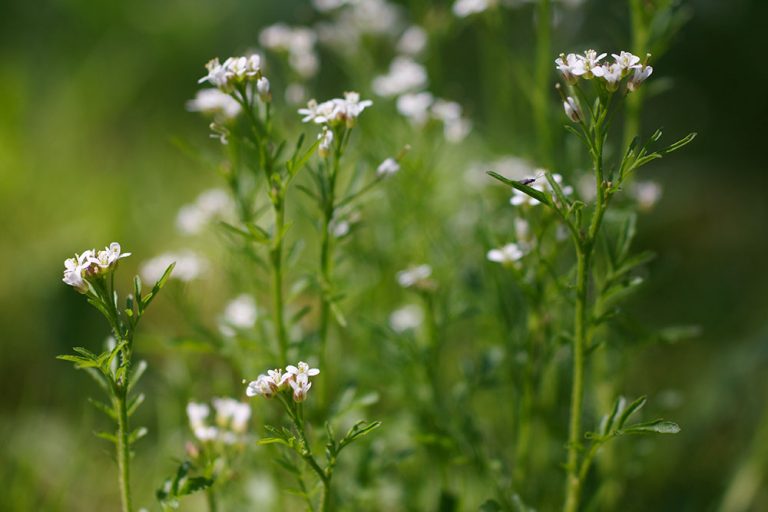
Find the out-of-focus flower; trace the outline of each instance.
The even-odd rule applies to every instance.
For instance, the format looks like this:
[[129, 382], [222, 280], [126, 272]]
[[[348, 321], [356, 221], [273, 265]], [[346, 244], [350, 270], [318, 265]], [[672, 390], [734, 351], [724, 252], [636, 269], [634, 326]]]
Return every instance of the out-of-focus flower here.
[[237, 117], [241, 111], [241, 106], [231, 95], [227, 94], [216, 88], [210, 88], [197, 91], [195, 98], [186, 102], [186, 107], [188, 111], [201, 113], [212, 116], [220, 122], [224, 122], [229, 121]]
[[396, 105], [398, 112], [409, 120], [414, 125], [420, 126], [426, 123], [429, 119], [429, 110], [434, 101], [433, 95], [428, 92], [421, 92], [419, 93], [411, 93], [400, 96], [397, 100]]
[[393, 60], [387, 74], [378, 76], [373, 81], [372, 88], [377, 95], [386, 97], [400, 95], [407, 92], [420, 89], [426, 86], [427, 82], [427, 73], [424, 67], [408, 57], [399, 56]]
[[423, 323], [423, 312], [421, 308], [414, 304], [410, 304], [393, 311], [389, 317], [389, 326], [396, 332], [401, 333], [418, 328]]
[[507, 265], [515, 264], [523, 257], [524, 253], [516, 243], [510, 243], [496, 249], [489, 250], [487, 254], [487, 260]]
[[216, 426], [208, 425], [207, 420], [210, 414], [210, 409], [207, 404], [191, 402], [187, 405], [187, 414], [191, 428], [196, 438], [202, 443], [215, 442], [220, 442], [224, 444], [234, 444], [241, 441], [246, 430], [251, 414], [250, 406], [231, 398], [214, 398], [212, 401], [216, 414], [215, 420]]
[[453, 5], [452, 10], [455, 16], [462, 18], [475, 14], [483, 12], [497, 3], [496, 0], [457, 0]]
[[464, 139], [468, 135], [471, 128], [471, 123], [466, 119], [462, 117], [462, 107], [458, 103], [441, 99], [437, 99], [431, 106], [431, 113], [434, 118], [444, 123], [444, 136], [450, 142], [458, 142]]
[[215, 422], [220, 428], [231, 431], [236, 434], [241, 434], [245, 432], [249, 420], [251, 416], [251, 410], [249, 404], [241, 402], [232, 398], [213, 398], [212, 403], [216, 412]]
[[140, 266], [140, 275], [145, 281], [154, 282], [160, 279], [169, 265], [175, 262], [176, 264], [170, 277], [184, 282], [188, 282], [197, 278], [207, 269], [207, 261], [191, 250], [185, 250], [177, 253], [168, 252], [146, 261]]
[[315, 51], [315, 46], [317, 39], [317, 35], [312, 29], [305, 27], [290, 27], [281, 23], [266, 27], [261, 33], [259, 40], [262, 46], [269, 49], [288, 53], [288, 63], [297, 74], [304, 78], [314, 77], [319, 68], [319, 60]]
[[416, 25], [412, 25], [405, 30], [398, 41], [396, 48], [398, 52], [408, 55], [416, 55], [422, 52], [425, 48], [428, 42], [428, 37], [426, 31], [421, 27]]
[[376, 175], [380, 177], [395, 174], [400, 170], [400, 166], [397, 161], [393, 158], [386, 158], [377, 168]]
[[432, 274], [432, 267], [426, 264], [418, 265], [396, 273], [396, 278], [399, 285], [404, 288], [418, 288], [428, 286], [430, 277]]
[[323, 157], [327, 157], [330, 153], [332, 145], [334, 139], [334, 135], [333, 131], [328, 126], [324, 126], [322, 132], [318, 135], [318, 139], [320, 142], [318, 149], [319, 154]]
[[270, 82], [266, 77], [262, 77], [257, 80], [257, 92], [259, 96], [263, 102], [267, 103], [271, 101], [271, 95]]
[[226, 305], [222, 317], [219, 322], [219, 330], [224, 336], [231, 337], [235, 335], [238, 330], [250, 329], [254, 327], [258, 318], [258, 310], [253, 296], [248, 294], [241, 294]]
[[631, 184], [629, 188], [629, 193], [637, 202], [640, 210], [645, 211], [651, 210], [662, 196], [663, 189], [659, 183], [652, 181], [636, 181]]
[[198, 234], [208, 224], [214, 220], [221, 219], [225, 219], [233, 215], [235, 209], [235, 205], [227, 192], [222, 189], [214, 188], [202, 192], [197, 198], [194, 203], [182, 206], [177, 216], [176, 223], [180, 232], [189, 235]]

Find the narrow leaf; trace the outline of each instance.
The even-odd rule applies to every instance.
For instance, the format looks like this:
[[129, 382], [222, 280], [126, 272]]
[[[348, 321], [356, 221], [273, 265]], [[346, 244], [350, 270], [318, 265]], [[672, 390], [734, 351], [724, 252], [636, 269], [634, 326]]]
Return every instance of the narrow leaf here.
[[658, 419], [653, 421], [631, 425], [623, 429], [621, 432], [625, 434], [638, 434], [648, 433], [675, 434], [681, 431], [679, 425], [673, 422]]
[[645, 404], [647, 400], [647, 396], [641, 396], [631, 403], [621, 414], [616, 424], [616, 429], [621, 430], [626, 422], [633, 414], [641, 409]]

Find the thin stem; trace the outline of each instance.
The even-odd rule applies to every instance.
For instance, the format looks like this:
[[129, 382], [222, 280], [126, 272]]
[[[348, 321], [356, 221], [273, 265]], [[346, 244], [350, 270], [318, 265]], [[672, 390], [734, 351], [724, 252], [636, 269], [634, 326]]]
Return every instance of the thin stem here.
[[[642, 56], [648, 50], [649, 34], [648, 27], [644, 21], [642, 0], [629, 0], [632, 39], [631, 44], [631, 51], [636, 55]], [[624, 148], [628, 147], [635, 135], [639, 134], [640, 124], [640, 113], [645, 89], [641, 88], [628, 96], [626, 100], [623, 135], [624, 143]]]
[[539, 159], [546, 165], [551, 165], [551, 138], [549, 118], [549, 105], [547, 96], [550, 86], [552, 69], [551, 46], [551, 17], [550, 0], [538, 0], [537, 7], [535, 79], [535, 86], [532, 99], [535, 119], [536, 134], [539, 148]]
[[116, 450], [116, 456], [118, 464], [118, 480], [120, 489], [122, 508], [123, 512], [132, 512], [132, 503], [130, 489], [130, 461], [129, 430], [127, 408], [127, 383], [115, 383], [113, 389], [114, 395], [113, 399], [118, 423]]
[[584, 379], [584, 350], [587, 320], [587, 297], [588, 275], [590, 268], [590, 257], [591, 249], [582, 246], [578, 249], [577, 258], [577, 280], [576, 301], [574, 321], [573, 364], [573, 373], [568, 444], [566, 498], [564, 512], [576, 512], [579, 504], [581, 487], [581, 481], [579, 473], [579, 453], [581, 449], [581, 421]]
[[[325, 368], [327, 344], [330, 322], [332, 268], [333, 258], [332, 235], [330, 227], [335, 214], [335, 199], [336, 179], [339, 169], [341, 154], [341, 147], [334, 152], [333, 162], [328, 174], [327, 186], [323, 208], [323, 217], [321, 239], [320, 274], [322, 291], [321, 302], [319, 341], [320, 345], [319, 352], [319, 364], [321, 368]], [[328, 385], [323, 385], [321, 396], [322, 403], [326, 403], [326, 399], [328, 395]]]
[[273, 282], [272, 281], [273, 301], [273, 308], [274, 320], [278, 343], [278, 349], [281, 365], [287, 364], [288, 356], [288, 338], [284, 318], [283, 273], [282, 263], [284, 226], [285, 222], [285, 210], [284, 199], [281, 195], [273, 200], [273, 205], [275, 216], [275, 231], [273, 235], [275, 238], [270, 254], [271, 258]]
[[209, 512], [217, 512], [218, 508], [217, 503], [215, 492], [213, 486], [209, 486], [206, 490], [206, 499], [208, 506]]

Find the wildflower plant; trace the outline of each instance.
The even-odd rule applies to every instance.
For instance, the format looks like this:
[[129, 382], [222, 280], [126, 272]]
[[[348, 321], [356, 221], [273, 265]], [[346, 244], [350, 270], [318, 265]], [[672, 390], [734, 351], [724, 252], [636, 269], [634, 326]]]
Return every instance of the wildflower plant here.
[[[591, 160], [596, 193], [591, 204], [569, 196], [559, 180], [551, 172], [543, 172], [549, 191], [532, 186], [539, 177], [528, 180], [511, 180], [491, 171], [491, 176], [512, 187], [516, 194], [523, 193], [552, 211], [569, 234], [576, 257], [573, 323], [571, 338], [572, 360], [572, 378], [566, 468], [567, 472], [564, 512], [575, 512], [580, 504], [583, 485], [598, 449], [613, 438], [626, 433], [676, 433], [680, 428], [674, 423], [662, 420], [626, 425], [627, 419], [645, 404], [645, 398], [640, 398], [628, 406], [623, 398], [617, 398], [612, 411], [607, 412], [596, 432], [584, 433], [582, 425], [586, 359], [599, 343], [600, 329], [611, 322], [616, 313], [616, 304], [631, 293], [642, 281], [632, 277], [633, 271], [648, 260], [648, 254], [632, 254], [631, 247], [635, 226], [632, 216], [627, 217], [618, 236], [612, 239], [604, 228], [606, 213], [614, 199], [629, 185], [636, 170], [684, 146], [695, 138], [693, 133], [663, 149], [652, 149], [651, 145], [660, 139], [662, 131], [658, 130], [647, 140], [642, 142], [636, 137], [624, 151], [618, 162], [607, 162], [605, 151], [612, 119], [625, 97], [636, 92], [652, 73], [654, 69], [648, 64], [649, 54], [644, 60], [628, 52], [612, 55], [613, 61], [606, 60], [607, 54], [589, 50], [581, 54], [561, 54], [555, 63], [564, 84], [557, 87], [561, 93], [565, 115], [571, 123], [565, 128], [580, 139]], [[605, 268], [596, 269], [597, 259], [605, 264]]]
[[[312, 387], [310, 378], [318, 375], [321, 371], [301, 361], [295, 365], [288, 365], [285, 370], [279, 369], [269, 370], [247, 385], [246, 394], [250, 397], [260, 396], [266, 399], [277, 399], [291, 422], [291, 428], [265, 425], [270, 436], [259, 440], [259, 444], [265, 445], [276, 444], [284, 446], [286, 450], [278, 460], [279, 464], [295, 478], [298, 486], [298, 494], [304, 498], [310, 510], [315, 510], [315, 501], [319, 502], [319, 510], [324, 512], [335, 509], [332, 482], [338, 457], [342, 450], [351, 443], [381, 426], [381, 421], [357, 421], [342, 438], [337, 439], [329, 421], [325, 423], [326, 442], [325, 449], [325, 462], [321, 463], [319, 458], [313, 451], [313, 446], [309, 439], [310, 428], [305, 419], [304, 404]], [[305, 476], [306, 469], [312, 473], [321, 489], [320, 499], [315, 499], [315, 487], [309, 484]], [[301, 462], [305, 465], [305, 470], [300, 466]]]
[[87, 250], [66, 260], [63, 281], [85, 296], [88, 303], [100, 312], [108, 322], [114, 344], [105, 351], [97, 354], [83, 347], [74, 347], [75, 355], [59, 355], [59, 359], [72, 362], [76, 368], [86, 371], [109, 396], [109, 403], [89, 399], [90, 403], [116, 423], [116, 432], [98, 432], [97, 436], [114, 444], [118, 469], [118, 478], [123, 512], [133, 511], [130, 484], [131, 446], [148, 432], [144, 426], [131, 430], [129, 418], [144, 401], [144, 394], [131, 393], [148, 366], [145, 361], [133, 365], [133, 346], [135, 330], [147, 309], [171, 274], [175, 264], [170, 264], [148, 293], [143, 293], [141, 279], [136, 275], [132, 292], [128, 294], [122, 306], [115, 284], [115, 273], [120, 260], [131, 255], [122, 252], [120, 244], [113, 242], [102, 251]]

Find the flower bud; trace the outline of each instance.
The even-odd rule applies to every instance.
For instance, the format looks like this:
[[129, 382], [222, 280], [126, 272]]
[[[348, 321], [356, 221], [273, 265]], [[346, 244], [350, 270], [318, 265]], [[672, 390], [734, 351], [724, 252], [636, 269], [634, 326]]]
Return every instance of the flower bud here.
[[564, 110], [566, 115], [571, 121], [576, 123], [580, 122], [583, 118], [583, 114], [579, 105], [577, 101], [569, 95], [563, 103]]

